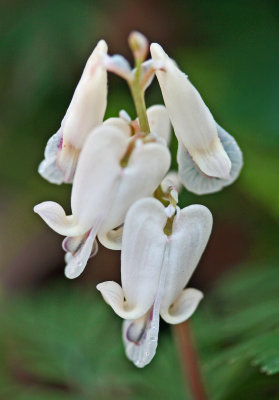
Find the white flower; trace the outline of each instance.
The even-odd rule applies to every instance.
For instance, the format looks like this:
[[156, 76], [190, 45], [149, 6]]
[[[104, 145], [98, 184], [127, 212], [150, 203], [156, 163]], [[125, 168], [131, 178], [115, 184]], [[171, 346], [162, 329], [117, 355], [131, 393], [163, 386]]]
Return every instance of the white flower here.
[[[96, 128], [89, 136], [81, 152], [73, 183], [71, 201], [72, 215], [67, 216], [61, 206], [54, 202], [48, 201], [35, 206], [34, 211], [39, 214], [50, 227], [58, 233], [68, 237], [62, 244], [68, 253], [66, 257], [67, 266], [65, 271], [66, 277], [75, 278], [83, 271], [91, 252], [94, 240], [97, 234], [102, 244], [109, 248], [121, 249], [122, 227], [127, 209], [139, 198], [151, 195], [160, 183], [170, 166], [170, 154], [167, 147], [157, 142], [144, 143], [141, 138], [130, 137], [126, 130], [108, 123]], [[131, 150], [131, 141], [135, 141], [135, 147]], [[125, 159], [125, 167], [120, 163]], [[126, 156], [129, 149], [130, 154]]]
[[[187, 189], [200, 194], [218, 191], [223, 187], [231, 183], [235, 180], [242, 166], [242, 155], [240, 150], [233, 138], [224, 131], [221, 134], [213, 117], [197, 90], [190, 82], [188, 78], [176, 65], [174, 61], [170, 59], [159, 44], [153, 43], [151, 46], [151, 53], [153, 61], [160, 61], [164, 67], [156, 71], [157, 76], [168, 113], [179, 143], [179, 153], [178, 160], [181, 179]], [[190, 162], [195, 166], [191, 170], [188, 166]], [[220, 182], [216, 186], [216, 179]], [[203, 183], [207, 178], [207, 184]], [[203, 182], [199, 182], [201, 178]]]
[[195, 310], [203, 296], [200, 291], [190, 288], [184, 289], [198, 263], [207, 243], [212, 227], [212, 217], [210, 212], [206, 207], [199, 205], [192, 205], [181, 210], [177, 209], [177, 214], [174, 216], [171, 235], [167, 236], [164, 232], [167, 221], [166, 209], [157, 199], [145, 198], [137, 201], [129, 210], [125, 219], [121, 259], [121, 273], [122, 287], [115, 282], [109, 281], [97, 285], [105, 300], [121, 318], [125, 319], [123, 327], [123, 337], [127, 356], [137, 367], [143, 367], [151, 361], [155, 354], [157, 345], [159, 325], [159, 314], [167, 322], [171, 324], [178, 324], [189, 318]]
[[64, 182], [72, 182], [80, 152], [87, 137], [94, 128], [102, 123], [106, 108], [107, 100], [107, 73], [102, 64], [102, 58], [107, 54], [107, 45], [105, 41], [101, 40], [94, 49], [86, 64], [80, 80], [75, 90], [72, 100], [62, 121], [61, 126], [57, 133], [50, 138], [45, 149], [45, 158], [41, 163], [39, 167], [39, 173], [46, 179], [52, 183], [60, 184]]

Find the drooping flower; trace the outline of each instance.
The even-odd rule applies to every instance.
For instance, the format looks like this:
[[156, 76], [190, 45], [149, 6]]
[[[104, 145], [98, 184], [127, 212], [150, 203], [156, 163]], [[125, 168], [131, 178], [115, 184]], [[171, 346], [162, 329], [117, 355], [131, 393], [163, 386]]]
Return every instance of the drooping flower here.
[[109, 248], [121, 249], [122, 225], [128, 208], [139, 198], [151, 195], [159, 184], [169, 168], [170, 164], [170, 154], [167, 147], [155, 141], [145, 143], [143, 139], [139, 136], [130, 137], [126, 130], [108, 123], [96, 128], [89, 136], [81, 152], [73, 183], [71, 201], [72, 215], [67, 216], [61, 206], [55, 202], [47, 201], [35, 206], [34, 211], [39, 214], [50, 227], [58, 233], [67, 237], [63, 243], [63, 247], [67, 251], [66, 260], [67, 265], [65, 271], [67, 277], [74, 278], [81, 274], [91, 253], [94, 241], [97, 234], [102, 244]]
[[155, 71], [159, 82], [166, 107], [172, 124], [179, 143], [178, 160], [180, 177], [183, 183], [188, 190], [199, 194], [215, 192], [232, 183], [237, 177], [242, 166], [242, 154], [234, 139], [226, 132], [216, 124], [215, 120], [196, 89], [191, 83], [188, 78], [167, 55], [159, 44], [154, 43], [150, 46], [153, 61], [160, 61], [164, 67]]
[[72, 182], [80, 152], [87, 137], [92, 130], [102, 123], [107, 105], [107, 72], [102, 65], [102, 60], [107, 52], [107, 45], [104, 40], [100, 40], [88, 60], [86, 64], [80, 80], [76, 88], [70, 104], [62, 121], [61, 126], [57, 133], [50, 138], [45, 149], [45, 158], [41, 163], [39, 167], [39, 173], [47, 180], [52, 183], [60, 184], [64, 182]]
[[169, 221], [165, 208], [157, 199], [145, 198], [137, 201], [129, 210], [125, 218], [121, 258], [121, 273], [122, 287], [117, 283], [110, 281], [99, 284], [97, 288], [102, 294], [105, 300], [121, 318], [125, 319], [123, 326], [123, 338], [127, 356], [137, 367], [143, 367], [149, 363], [155, 355], [158, 337], [160, 315], [167, 322], [171, 324], [178, 324], [189, 318], [195, 310], [203, 296], [199, 290], [190, 288], [184, 289], [198, 263], [207, 243], [212, 227], [212, 217], [210, 212], [206, 207], [199, 205], [192, 205], [181, 210], [177, 209], [177, 214], [173, 216], [171, 234], [166, 234], [167, 221]]

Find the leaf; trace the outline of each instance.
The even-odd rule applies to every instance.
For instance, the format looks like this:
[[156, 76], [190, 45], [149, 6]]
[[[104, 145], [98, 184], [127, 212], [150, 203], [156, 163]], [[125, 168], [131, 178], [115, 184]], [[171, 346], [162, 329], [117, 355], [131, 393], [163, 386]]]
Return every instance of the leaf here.
[[[174, 398], [178, 400], [185, 398], [175, 351], [169, 336], [162, 335], [160, 339], [160, 351], [154, 362], [145, 371], [136, 368], [126, 359], [121, 340], [121, 320], [116, 317], [100, 297], [74, 287], [71, 283], [48, 288], [39, 292], [8, 300], [3, 297], [1, 303], [3, 311], [0, 316], [1, 331], [0, 336], [0, 360], [2, 381], [0, 387], [0, 395], [17, 399], [48, 398], [49, 391], [60, 400], [66, 392], [70, 399], [110, 399], [114, 398], [129, 399], [154, 399], [157, 395], [162, 399]], [[169, 364], [173, 364], [173, 374], [169, 373]], [[163, 377], [164, 384], [160, 383]]]
[[[193, 320], [203, 362], [204, 370], [211, 393], [215, 395], [213, 399], [246, 398], [237, 396], [229, 397], [242, 387], [241, 378], [247, 374], [247, 380], [251, 380], [251, 391], [246, 390], [247, 398], [257, 398], [261, 399], [261, 390], [274, 390], [275, 379], [265, 378], [260, 378], [259, 372], [268, 375], [279, 373], [279, 299], [278, 295], [279, 281], [279, 270], [276, 264], [257, 265], [244, 265], [220, 280], [217, 285], [208, 296]], [[260, 383], [253, 397], [251, 393], [254, 389], [254, 381]]]

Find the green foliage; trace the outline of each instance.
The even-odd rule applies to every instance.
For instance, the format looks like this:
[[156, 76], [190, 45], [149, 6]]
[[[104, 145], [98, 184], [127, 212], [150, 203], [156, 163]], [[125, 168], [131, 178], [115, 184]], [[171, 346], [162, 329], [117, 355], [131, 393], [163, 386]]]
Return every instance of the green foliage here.
[[[18, 400], [43, 399], [110, 399], [114, 398], [129, 399], [153, 399], [157, 395], [166, 400], [172, 398], [183, 399], [184, 395], [177, 360], [171, 343], [162, 335], [159, 355], [153, 364], [144, 371], [135, 369], [124, 355], [121, 340], [121, 322], [104, 303], [101, 298], [81, 290], [73, 289], [70, 284], [41, 291], [27, 297], [12, 300], [2, 299], [2, 305], [0, 346], [1, 368], [0, 397], [5, 396]], [[161, 389], [161, 378], [167, 384]], [[171, 375], [169, 369], [169, 365], [173, 366]]]
[[[189, 398], [185, 394], [175, 348], [168, 330], [162, 325], [157, 354], [151, 364], [142, 370], [134, 367], [125, 357], [121, 341], [121, 322], [100, 298], [79, 288], [73, 288], [71, 283], [48, 288], [24, 297], [12, 299], [2, 298], [0, 345], [0, 396], [10, 397], [16, 400], [49, 399], [108, 399], [116, 398], [138, 400], [159, 398], [164, 400]], [[279, 270], [276, 265], [259, 265], [258, 267], [244, 266], [222, 279], [206, 298], [193, 318], [193, 327], [209, 392], [213, 400], [254, 399], [270, 398], [275, 400], [279, 368], [279, 301], [278, 294]]]
[[275, 390], [278, 382], [278, 377], [270, 378], [265, 378], [259, 374], [272, 375], [279, 372], [279, 299], [278, 294], [279, 270], [278, 265], [243, 266], [239, 269], [221, 280], [211, 294], [207, 297], [201, 312], [194, 318], [196, 334], [204, 364], [204, 371], [208, 380], [213, 399], [240, 399], [245, 398], [262, 399], [267, 390], [270, 395], [269, 399], [277, 398]]

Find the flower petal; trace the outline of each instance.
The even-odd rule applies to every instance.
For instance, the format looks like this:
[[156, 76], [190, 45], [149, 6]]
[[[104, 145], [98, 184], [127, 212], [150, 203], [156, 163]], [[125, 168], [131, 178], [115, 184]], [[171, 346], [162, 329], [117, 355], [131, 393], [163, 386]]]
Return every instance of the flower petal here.
[[178, 211], [174, 219], [172, 229], [172, 233], [169, 239], [170, 254], [169, 255], [169, 267], [165, 283], [164, 294], [160, 312], [163, 319], [168, 318], [170, 308], [180, 295], [182, 290], [187, 284], [196, 267], [205, 248], [211, 232], [212, 226], [212, 216], [209, 210], [205, 207], [201, 205], [192, 205]]
[[82, 242], [76, 252], [73, 255], [71, 252], [67, 252], [65, 256], [66, 265], [65, 270], [65, 276], [70, 279], [73, 279], [79, 276], [83, 271], [91, 254], [92, 254], [93, 246], [95, 240], [96, 234], [99, 228], [101, 222], [99, 219], [91, 230], [88, 235], [85, 241]]
[[123, 243], [121, 257], [121, 277], [123, 290], [115, 282], [105, 282], [97, 286], [105, 299], [119, 316], [125, 319], [137, 319], [141, 317], [150, 309], [154, 302], [157, 291], [163, 260], [166, 243], [166, 237], [163, 232], [167, 217], [166, 217], [163, 205], [158, 201], [152, 198], [145, 198], [137, 201], [129, 210], [125, 220], [123, 236]]
[[102, 58], [107, 52], [107, 45], [104, 40], [100, 40], [93, 51], [87, 62], [80, 80], [76, 88], [72, 99], [61, 126], [63, 133], [63, 142], [70, 144], [75, 147], [81, 149], [86, 138], [93, 128], [94, 128], [102, 123], [106, 108], [107, 100], [107, 73], [101, 64]]
[[107, 281], [105, 282], [99, 283], [96, 287], [101, 293], [106, 303], [110, 305], [117, 315], [118, 315], [122, 318], [133, 318], [135, 314], [135, 319], [141, 312], [141, 310], [130, 309], [125, 301], [124, 293], [122, 287], [118, 283], [111, 281]]
[[152, 143], [142, 144], [140, 143], [133, 151], [129, 159], [127, 167], [122, 170], [122, 174], [118, 189], [115, 193], [113, 202], [99, 233], [99, 239], [101, 243], [110, 248], [108, 242], [103, 241], [104, 235], [106, 236], [109, 231], [121, 225], [124, 221], [125, 215], [129, 207], [141, 197], [151, 196], [162, 180], [170, 165], [170, 154], [167, 147], [158, 143]]
[[79, 225], [77, 220], [72, 216], [66, 216], [64, 209], [57, 203], [51, 201], [47, 201], [39, 204], [34, 207], [34, 212], [40, 215], [40, 216], [46, 223], [48, 225], [55, 231], [60, 234], [66, 236], [76, 236], [84, 234], [86, 231], [83, 227]]
[[156, 133], [165, 140], [167, 144], [169, 144], [171, 132], [171, 127], [169, 118], [167, 110], [164, 105], [156, 105], [149, 107], [147, 110], [147, 115], [150, 127], [150, 129], [152, 133]]
[[116, 54], [112, 56], [106, 56], [103, 61], [103, 66], [106, 70], [111, 72], [119, 76], [125, 80], [129, 81], [132, 77], [132, 71], [131, 67], [129, 63], [122, 55]]
[[115, 127], [119, 129], [126, 134], [127, 138], [131, 136], [131, 128], [128, 122], [123, 118], [118, 118], [112, 117], [114, 118], [108, 118], [108, 119], [104, 121], [103, 125], [105, 126], [107, 125]]
[[220, 178], [227, 178], [230, 172], [231, 164], [229, 158], [219, 140], [215, 122], [209, 110], [202, 100], [201, 96], [185, 75], [168, 56], [159, 44], [153, 43], [151, 46], [151, 51], [152, 59], [164, 62], [164, 70], [157, 70], [156, 73], [161, 89], [165, 104], [167, 108], [172, 125], [176, 134], [202, 172], [209, 176]]
[[93, 51], [87, 62], [80, 80], [75, 90], [73, 97], [61, 124], [61, 127], [57, 133], [51, 137], [47, 144], [45, 154], [45, 158], [39, 166], [39, 173], [46, 179], [52, 183], [60, 184], [64, 182], [68, 183], [72, 182], [76, 167], [80, 151], [88, 135], [92, 129], [101, 124], [106, 109], [107, 99], [107, 73], [103, 68], [101, 64], [102, 57], [107, 53], [107, 44], [101, 39]]
[[[71, 200], [73, 214], [86, 231], [90, 230], [96, 220], [101, 214], [105, 217], [114, 203], [121, 177], [122, 169], [120, 165], [120, 161], [124, 154], [128, 144], [128, 140], [125, 133], [117, 128], [109, 125], [102, 125], [94, 130], [88, 138], [82, 150], [74, 179]], [[120, 225], [120, 223], [116, 223], [116, 225], [109, 228], [109, 230]]]
[[40, 175], [51, 183], [59, 184], [63, 183], [64, 180], [62, 172], [57, 166], [57, 156], [62, 140], [62, 134], [60, 128], [48, 141], [45, 150], [44, 155], [45, 159], [41, 162], [39, 166], [38, 171]]
[[154, 321], [153, 314], [153, 309], [142, 317], [137, 320], [127, 320], [123, 321], [122, 335], [123, 341], [125, 348], [125, 352], [128, 359], [133, 362], [136, 367], [142, 368], [151, 362], [156, 352], [158, 342], [159, 324], [159, 314]]
[[162, 318], [168, 323], [173, 324], [178, 324], [183, 322], [190, 318], [195, 311], [199, 303], [203, 297], [203, 293], [196, 289], [190, 288], [186, 288], [188, 289], [183, 290], [179, 296], [176, 300], [163, 314], [161, 313]]
[[121, 250], [122, 245], [123, 227], [123, 226], [118, 227], [120, 228], [116, 228], [111, 230], [107, 232], [101, 231], [98, 234], [98, 238], [104, 247], [114, 250]]
[[165, 177], [161, 183], [162, 188], [163, 192], [167, 192], [170, 187], [174, 187], [177, 191], [178, 192], [180, 191], [182, 187], [181, 180], [179, 174], [175, 171], [172, 170], [168, 172], [168, 173]]
[[169, 262], [170, 247], [168, 243], [165, 244], [164, 250], [162, 266], [161, 266], [159, 279], [153, 306], [149, 313], [139, 320], [135, 321], [125, 321], [123, 325], [123, 339], [127, 357], [138, 367], [143, 367], [150, 363], [155, 355], [157, 349], [159, 329], [161, 304], [163, 299], [166, 279], [170, 265]]
[[178, 149], [177, 158], [179, 169], [179, 175], [185, 188], [190, 191], [197, 194], [202, 194], [213, 193], [218, 191], [234, 182], [237, 178], [243, 165], [243, 160], [242, 153], [238, 145], [232, 136], [227, 133], [224, 129], [217, 125], [217, 129], [219, 137], [223, 146], [231, 161], [232, 167], [230, 173], [230, 177], [227, 179], [222, 179], [205, 176], [194, 163], [192, 158], [183, 146], [179, 142]]
[[[67, 237], [63, 240], [62, 245], [63, 250], [66, 252], [70, 253], [74, 256], [81, 248], [87, 239], [90, 232], [88, 232], [83, 235], [72, 237]], [[90, 255], [90, 257], [92, 257], [96, 255], [98, 251], [98, 243], [96, 239], [95, 239], [92, 247], [92, 251]]]

